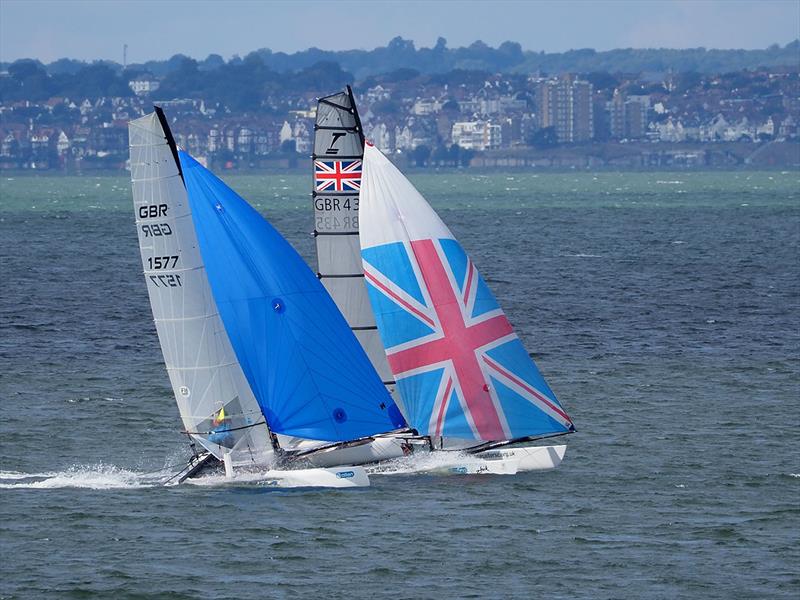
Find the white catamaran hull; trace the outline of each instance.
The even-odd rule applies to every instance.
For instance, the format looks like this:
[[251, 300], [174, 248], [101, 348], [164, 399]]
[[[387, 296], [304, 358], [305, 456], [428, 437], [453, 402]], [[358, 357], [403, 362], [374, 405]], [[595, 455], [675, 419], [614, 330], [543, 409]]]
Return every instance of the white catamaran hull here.
[[232, 476], [222, 475], [210, 475], [194, 478], [186, 479], [186, 483], [197, 485], [218, 485], [222, 483], [243, 484], [250, 484], [269, 487], [284, 488], [292, 488], [315, 487], [338, 488], [369, 487], [370, 483], [368, 475], [362, 466], [343, 466], [335, 468], [319, 468], [288, 470], [249, 471], [234, 471]]
[[523, 472], [537, 471], [554, 469], [562, 462], [566, 449], [566, 444], [557, 446], [533, 446], [492, 450], [481, 452], [467, 456], [450, 464], [428, 468], [423, 468], [419, 471], [437, 474], [481, 474], [512, 475]]
[[495, 461], [515, 460], [518, 464], [516, 472], [523, 472], [554, 469], [559, 466], [563, 459], [566, 451], [567, 445], [558, 445], [554, 446], [526, 446], [498, 449], [478, 453], [474, 455], [490, 462]]
[[345, 467], [304, 469], [280, 471], [268, 471], [263, 475], [266, 485], [285, 488], [304, 487], [318, 487], [341, 488], [364, 487], [370, 486], [369, 478], [363, 467], [353, 466]]
[[518, 472], [519, 462], [514, 459], [484, 460], [471, 457], [464, 460], [460, 460], [448, 465], [435, 466], [421, 469], [418, 472], [437, 475], [513, 475]]
[[[553, 446], [523, 446], [490, 450], [465, 456], [450, 463], [433, 467], [420, 465], [419, 472], [466, 474], [506, 474], [553, 469], [559, 466], [563, 459], [566, 451], [566, 444]], [[372, 441], [356, 446], [340, 448], [334, 447], [310, 455], [306, 458], [315, 467], [332, 467], [336, 465], [347, 464], [361, 465], [381, 463], [413, 455], [416, 456], [433, 453], [458, 455], [456, 450], [430, 450], [429, 446], [418, 438], [386, 437], [377, 437]]]

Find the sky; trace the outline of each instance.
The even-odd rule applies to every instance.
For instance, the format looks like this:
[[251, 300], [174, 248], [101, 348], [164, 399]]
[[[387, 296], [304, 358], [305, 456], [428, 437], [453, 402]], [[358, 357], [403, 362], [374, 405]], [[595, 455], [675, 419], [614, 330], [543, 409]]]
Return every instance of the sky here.
[[525, 50], [559, 52], [576, 48], [608, 49], [629, 47], [708, 48], [764, 48], [775, 43], [783, 45], [800, 36], [800, 0], [631, 0], [447, 1], [309, 0], [305, 1], [209, 0], [0, 0], [0, 62], [32, 57], [46, 63], [64, 57], [86, 60], [109, 59], [122, 62], [123, 44], [128, 44], [128, 63], [165, 58], [180, 53], [201, 59], [214, 52], [228, 59], [263, 47], [289, 53], [315, 46], [326, 50], [369, 49], [384, 45], [395, 36], [413, 40], [417, 47], [431, 47], [441, 35], [451, 48], [470, 44], [479, 39], [494, 47], [507, 40], [519, 42]]

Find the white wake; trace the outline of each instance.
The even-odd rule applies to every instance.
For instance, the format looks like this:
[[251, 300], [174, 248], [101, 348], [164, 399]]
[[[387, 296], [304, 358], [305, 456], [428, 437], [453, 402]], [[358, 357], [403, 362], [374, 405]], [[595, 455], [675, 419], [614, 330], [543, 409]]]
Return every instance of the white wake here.
[[165, 478], [164, 472], [148, 473], [133, 471], [111, 465], [97, 464], [95, 465], [76, 465], [62, 471], [31, 473], [26, 473], [15, 471], [0, 471], [0, 489], [52, 489], [67, 488], [112, 489], [130, 489], [160, 486]]

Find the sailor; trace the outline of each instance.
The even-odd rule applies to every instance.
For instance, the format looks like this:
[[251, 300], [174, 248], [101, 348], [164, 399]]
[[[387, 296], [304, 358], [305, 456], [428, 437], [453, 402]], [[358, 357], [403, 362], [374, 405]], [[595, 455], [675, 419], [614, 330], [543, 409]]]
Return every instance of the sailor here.
[[208, 438], [210, 442], [229, 448], [232, 448], [234, 444], [234, 436], [230, 429], [230, 420], [226, 415], [223, 406], [212, 416], [212, 429]]

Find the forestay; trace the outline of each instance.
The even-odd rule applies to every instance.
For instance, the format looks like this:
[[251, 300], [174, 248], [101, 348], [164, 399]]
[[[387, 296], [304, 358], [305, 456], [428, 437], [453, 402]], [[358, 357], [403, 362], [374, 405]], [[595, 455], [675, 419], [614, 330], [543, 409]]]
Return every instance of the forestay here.
[[367, 143], [364, 156], [360, 211], [360, 244], [369, 295], [388, 360], [396, 379], [408, 424], [424, 435], [491, 441], [563, 433], [573, 429], [572, 423], [517, 337], [487, 285], [459, 243], [422, 196], [380, 151]]
[[265, 420], [241, 369], [219, 316], [201, 259], [186, 191], [164, 128], [154, 113], [131, 122], [129, 127], [132, 185], [137, 229], [143, 268], [156, 328], [170, 380], [185, 430], [218, 458], [230, 452], [233, 464], [267, 464], [271, 461], [272, 452]]
[[303, 438], [328, 441], [346, 441], [396, 429], [399, 413], [340, 312], [317, 278], [294, 249], [259, 213], [219, 179], [183, 151], [179, 155], [203, 260], [219, 311], [232, 345], [252, 390], [272, 432]]
[[358, 237], [359, 225], [359, 196], [363, 150], [363, 136], [360, 122], [350, 87], [346, 91], [321, 98], [317, 106], [313, 163], [314, 177], [312, 194], [315, 212], [314, 231], [318, 263], [318, 276], [349, 324], [390, 393], [394, 392], [395, 385], [376, 326], [363, 278]]

